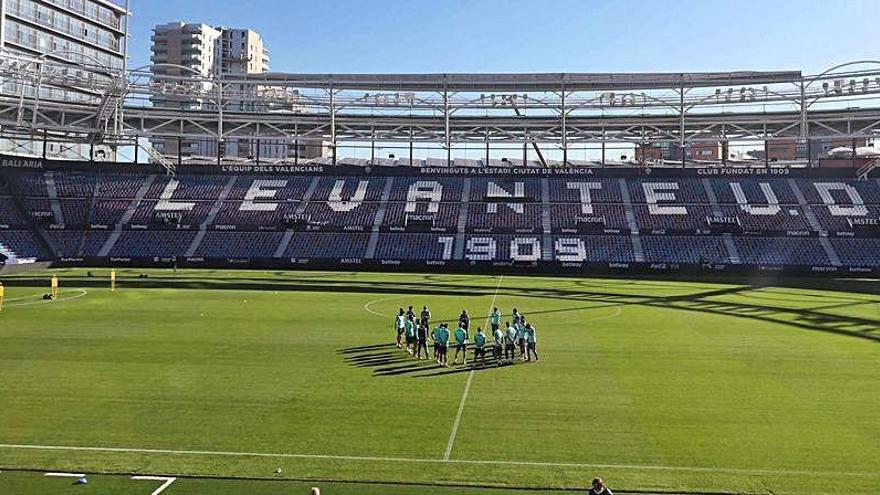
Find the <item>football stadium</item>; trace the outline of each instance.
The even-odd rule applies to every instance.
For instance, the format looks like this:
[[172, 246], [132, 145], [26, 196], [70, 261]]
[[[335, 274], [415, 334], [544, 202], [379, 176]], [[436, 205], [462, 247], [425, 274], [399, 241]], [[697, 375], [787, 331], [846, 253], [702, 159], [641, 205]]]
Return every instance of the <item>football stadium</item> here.
[[[0, 494], [211, 495], [320, 493], [349, 495], [623, 494], [880, 494], [880, 146], [880, 61], [841, 61], [821, 71], [634, 72], [310, 73], [269, 71], [268, 51], [255, 31], [183, 23], [157, 24], [152, 32], [150, 65], [129, 65], [129, 17], [138, 7], [103, 0], [61, 1], [0, 1], [4, 14], [0, 70]], [[64, 29], [75, 21], [90, 26], [79, 39]]]

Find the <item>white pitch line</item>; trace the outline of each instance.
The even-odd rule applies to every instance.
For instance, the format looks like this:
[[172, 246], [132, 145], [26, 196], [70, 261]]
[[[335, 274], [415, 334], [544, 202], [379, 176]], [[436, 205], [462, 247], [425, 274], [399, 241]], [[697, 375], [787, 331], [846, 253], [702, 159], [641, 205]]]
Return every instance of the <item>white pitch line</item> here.
[[374, 311], [370, 308], [373, 304], [389, 300], [398, 299], [403, 296], [398, 295], [396, 296], [392, 296], [374, 299], [364, 304], [363, 309], [368, 312], [374, 315], [382, 317], [391, 317], [391, 315], [388, 315]]
[[468, 377], [457, 412], [450, 437], [443, 458], [444, 461], [449, 461], [459, 427], [464, 407], [475, 371], [471, 370], [468, 375]]
[[[457, 412], [453, 427], [443, 459], [445, 461], [449, 461], [454, 445], [464, 408], [475, 372], [473, 369], [468, 373], [468, 377]], [[503, 278], [503, 275], [501, 275], [496, 286], [486, 319], [483, 327], [488, 327], [488, 323], [492, 313]]]
[[612, 314], [591, 318], [587, 318], [586, 321], [599, 321], [614, 318], [622, 314], [622, 307], [618, 305], [619, 306], [615, 306], [615, 310]]
[[4, 300], [8, 302], [11, 301], [15, 301], [29, 299], [39, 298], [43, 296], [43, 294], [34, 294], [32, 295], [24, 296], [20, 296], [11, 298], [7, 298]]
[[41, 300], [37, 301], [21, 303], [4, 304], [4, 308], [21, 307], [37, 305], [45, 304], [49, 304], [53, 302], [61, 302], [68, 301], [80, 298], [88, 295], [87, 289], [79, 289], [78, 288], [79, 292], [72, 296], [66, 297], [61, 297], [52, 301], [45, 301]]
[[44, 476], [53, 477], [60, 477], [77, 478], [81, 478], [87, 475], [80, 473], [72, 473], [54, 472], [44, 473]]
[[[752, 475], [787, 475], [832, 477], [836, 476], [855, 477], [880, 478], [880, 472], [846, 472], [773, 469], [758, 469], [711, 467], [623, 464], [571, 463], [491, 460], [463, 460], [450, 459], [442, 462], [451, 464], [566, 468], [617, 469], [718, 473]], [[286, 458], [378, 462], [421, 463], [438, 463], [437, 458], [418, 458], [305, 454], [208, 451], [106, 447], [62, 446], [7, 444], [0, 444], [0, 449], [13, 449], [82, 452], [153, 454], [229, 457]]]
[[159, 495], [172, 484], [178, 479], [174, 477], [148, 476], [133, 476], [132, 479], [135, 480], [161, 481], [165, 482], [163, 484], [151, 493], [151, 495]]

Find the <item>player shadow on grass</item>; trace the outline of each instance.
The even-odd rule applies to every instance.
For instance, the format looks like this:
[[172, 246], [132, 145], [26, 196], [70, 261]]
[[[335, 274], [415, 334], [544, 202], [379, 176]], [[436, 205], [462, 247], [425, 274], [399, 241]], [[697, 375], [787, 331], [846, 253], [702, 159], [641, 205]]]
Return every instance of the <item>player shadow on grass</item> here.
[[425, 378], [477, 371], [486, 371], [524, 363], [517, 361], [513, 363], [499, 363], [490, 357], [483, 363], [470, 362], [466, 365], [459, 365], [447, 367], [442, 367], [433, 360], [420, 360], [412, 356], [405, 351], [396, 348], [394, 344], [389, 343], [340, 349], [336, 351], [337, 355], [342, 356], [346, 363], [351, 366], [361, 368], [371, 368], [374, 376], [394, 376], [407, 375], [420, 378]]
[[[403, 299], [410, 295], [425, 296], [435, 295], [460, 297], [497, 295], [509, 298], [524, 298], [587, 303], [603, 303], [620, 307], [635, 306], [682, 310], [694, 313], [738, 317], [747, 320], [780, 324], [804, 330], [815, 331], [880, 343], [880, 318], [823, 312], [823, 307], [804, 308], [762, 303], [753, 290], [769, 287], [787, 287], [829, 290], [875, 295], [880, 293], [880, 285], [875, 282], [866, 284], [853, 280], [783, 280], [767, 279], [743, 280], [742, 286], [706, 290], [684, 295], [663, 296], [652, 293], [649, 289], [662, 285], [664, 281], [657, 281], [647, 285], [645, 292], [624, 294], [612, 292], [616, 285], [626, 285], [623, 281], [601, 282], [589, 282], [575, 281], [575, 288], [562, 286], [543, 288], [528, 287], [518, 288], [464, 284], [442, 283], [442, 278], [434, 277], [410, 282], [398, 280], [391, 282], [337, 280], [320, 277], [310, 279], [304, 273], [280, 279], [244, 278], [231, 281], [225, 278], [211, 279], [178, 279], [163, 277], [124, 280], [125, 286], [135, 288], [170, 288], [264, 290], [295, 292], [336, 292], [354, 294], [399, 295]], [[27, 286], [43, 287], [46, 282], [45, 277], [29, 275], [4, 280], [8, 287]], [[104, 287], [106, 282], [97, 278], [72, 277], [70, 282], [82, 287]], [[392, 364], [400, 359], [386, 355], [361, 360], [363, 365]], [[844, 295], [837, 302], [853, 306], [878, 303], [871, 300], [852, 299], [848, 302]], [[599, 306], [579, 307], [529, 312], [533, 315], [594, 308]], [[757, 302], [746, 302], [716, 299], [724, 296], [736, 296], [748, 298]], [[725, 283], [735, 283], [735, 277]], [[674, 283], [668, 286], [678, 288]]]

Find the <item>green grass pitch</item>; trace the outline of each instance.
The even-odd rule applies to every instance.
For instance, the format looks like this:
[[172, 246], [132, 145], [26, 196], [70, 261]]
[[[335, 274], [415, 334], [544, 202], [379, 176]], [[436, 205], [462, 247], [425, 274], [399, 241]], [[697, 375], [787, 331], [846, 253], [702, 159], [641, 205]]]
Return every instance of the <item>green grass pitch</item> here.
[[[302, 493], [315, 484], [331, 495], [412, 494], [539, 493], [587, 487], [592, 476], [602, 475], [616, 492], [794, 494], [826, 492], [834, 486], [846, 493], [880, 493], [880, 296], [877, 281], [815, 282], [816, 287], [787, 287], [776, 284], [337, 272], [172, 271], [120, 271], [118, 291], [108, 291], [107, 271], [60, 270], [61, 298], [51, 303], [38, 299], [48, 288], [48, 272], [27, 273], [3, 278], [7, 292], [0, 320], [0, 493], [148, 494], [159, 484], [129, 479], [134, 474], [183, 476], [162, 495]], [[536, 325], [541, 362], [485, 369], [442, 369], [393, 348], [392, 314], [401, 306], [429, 304], [436, 320], [453, 320], [464, 307], [473, 314], [473, 325], [483, 325], [493, 302], [507, 314], [515, 305]], [[98, 473], [86, 487], [70, 486], [69, 480], [42, 476], [45, 471]]]

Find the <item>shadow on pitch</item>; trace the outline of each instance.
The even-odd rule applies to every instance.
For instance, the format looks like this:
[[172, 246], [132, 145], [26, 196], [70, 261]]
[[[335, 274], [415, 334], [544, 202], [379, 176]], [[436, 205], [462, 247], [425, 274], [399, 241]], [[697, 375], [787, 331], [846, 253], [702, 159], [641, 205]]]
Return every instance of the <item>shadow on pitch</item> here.
[[[514, 363], [504, 362], [498, 362], [490, 356], [483, 362], [476, 363], [469, 361], [467, 365], [458, 364], [454, 366], [442, 367], [432, 359], [419, 359], [411, 355], [405, 350], [396, 348], [395, 344], [379, 344], [366, 346], [346, 348], [337, 350], [337, 355], [341, 355], [349, 366], [360, 368], [369, 368], [373, 370], [373, 376], [408, 376], [422, 378], [436, 377], [470, 372], [487, 371], [526, 363], [518, 361]], [[450, 351], [450, 361], [454, 355], [454, 351]], [[469, 359], [473, 357], [471, 349], [469, 353]], [[433, 351], [429, 350], [433, 356]]]
[[[706, 285], [695, 287], [696, 291], [685, 295], [659, 295], [655, 289], [680, 286], [659, 280], [648, 280], [641, 284], [621, 280], [613, 281], [587, 280], [553, 286], [529, 287], [527, 279], [522, 287], [507, 283], [497, 290], [497, 284], [489, 283], [485, 285], [456, 283], [468, 280], [431, 276], [408, 280], [365, 280], [338, 278], [309, 277], [305, 274], [289, 274], [285, 277], [261, 277], [252, 275], [230, 278], [153, 277], [144, 279], [122, 279], [122, 287], [143, 288], [174, 288], [308, 292], [387, 295], [406, 297], [410, 295], [464, 297], [497, 295], [512, 299], [567, 301], [584, 303], [620, 306], [637, 306], [679, 310], [703, 314], [738, 317], [748, 321], [776, 323], [799, 329], [880, 342], [880, 310], [877, 318], [826, 312], [827, 307], [790, 307], [785, 297], [774, 306], [771, 295], [753, 292], [773, 287], [791, 287], [877, 294], [880, 290], [877, 283], [866, 284], [856, 280], [801, 280], [755, 279], [743, 280], [743, 285], [718, 288]], [[12, 277], [4, 280], [7, 286], [46, 286], [46, 278], [28, 275]], [[360, 363], [363, 367], [379, 365], [384, 366], [396, 363], [400, 357], [388, 355], [361, 356]], [[105, 287], [107, 282], [98, 278], [72, 277], [69, 282], [79, 287]], [[877, 301], [833, 296], [837, 305], [880, 305]], [[571, 308], [531, 311], [533, 315], [585, 309], [573, 304]], [[362, 350], [351, 348], [346, 355], [358, 356]], [[624, 293], [614, 292], [622, 286], [628, 290]], [[795, 299], [804, 302], [808, 299], [802, 296]], [[737, 279], [730, 279], [726, 283], [736, 283]]]

